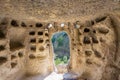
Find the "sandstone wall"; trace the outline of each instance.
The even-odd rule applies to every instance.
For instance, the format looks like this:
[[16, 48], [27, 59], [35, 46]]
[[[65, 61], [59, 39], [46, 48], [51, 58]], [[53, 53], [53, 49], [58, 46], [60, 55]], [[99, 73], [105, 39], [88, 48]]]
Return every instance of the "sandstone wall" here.
[[26, 30], [22, 28], [22, 29], [20, 28], [12, 27], [12, 25], [10, 25], [11, 20], [7, 18], [2, 18], [1, 16], [0, 23], [0, 79], [3, 80], [10, 80], [17, 79], [24, 75], [25, 71], [25, 61], [26, 63], [25, 56], [26, 54], [25, 49], [25, 45], [24, 43], [25, 39], [25, 35], [24, 35], [26, 31]]
[[53, 52], [52, 44], [51, 39], [54, 33], [61, 31], [65, 31], [69, 36], [70, 40], [70, 60], [68, 68], [69, 73], [73, 73], [79, 75], [76, 77], [80, 79], [97, 80], [117, 80], [119, 76], [120, 72], [120, 64], [119, 56], [120, 58], [119, 45], [119, 35], [120, 37], [119, 30], [120, 16], [117, 14], [105, 14], [101, 15], [98, 15], [90, 19], [84, 20], [83, 21], [79, 20], [74, 22], [65, 22], [63, 26], [63, 22], [45, 22], [26, 20], [21, 20], [9, 18], [5, 18], [1, 17], [0, 22], [0, 79], [5, 80], [15, 80], [19, 78], [24, 75], [28, 76], [35, 75], [46, 75], [54, 71]]
[[74, 22], [76, 20], [83, 19], [82, 17], [89, 15], [88, 16], [89, 17], [93, 17], [93, 15], [105, 13], [115, 11], [119, 11], [120, 9], [120, 1], [118, 0], [0, 0], [0, 12], [1, 16], [10, 17], [20, 19], [30, 19], [39, 20], [44, 22], [51, 21], [64, 21], [62, 22], [68, 21], [72, 21]]

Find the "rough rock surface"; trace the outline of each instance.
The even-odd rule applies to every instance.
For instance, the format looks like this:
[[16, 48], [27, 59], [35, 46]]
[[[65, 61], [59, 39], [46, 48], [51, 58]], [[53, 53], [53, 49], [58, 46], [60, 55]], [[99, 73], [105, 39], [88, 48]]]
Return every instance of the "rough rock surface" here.
[[43, 22], [48, 21], [68, 21], [73, 21], [78, 20], [82, 18], [83, 20], [84, 16], [91, 17], [94, 15], [100, 13], [98, 14], [105, 13], [115, 11], [119, 11], [120, 9], [120, 1], [118, 0], [0, 0], [0, 12], [1, 16], [8, 16], [13, 18], [22, 19], [29, 19], [43, 21]]

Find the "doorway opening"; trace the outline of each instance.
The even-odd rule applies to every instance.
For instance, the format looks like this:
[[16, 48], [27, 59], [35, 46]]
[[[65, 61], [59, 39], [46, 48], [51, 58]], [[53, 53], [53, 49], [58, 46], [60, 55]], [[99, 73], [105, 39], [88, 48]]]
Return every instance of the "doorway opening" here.
[[62, 32], [58, 32], [53, 35], [51, 39], [52, 45], [53, 45], [54, 59], [54, 63], [58, 73], [63, 73], [61, 74], [67, 73], [67, 67], [70, 60], [70, 42], [68, 34], [66, 32], [60, 31]]

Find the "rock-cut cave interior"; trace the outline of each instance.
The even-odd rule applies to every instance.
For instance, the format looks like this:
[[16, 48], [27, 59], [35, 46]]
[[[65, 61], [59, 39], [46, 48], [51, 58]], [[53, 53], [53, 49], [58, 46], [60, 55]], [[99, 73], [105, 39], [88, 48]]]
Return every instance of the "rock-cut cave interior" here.
[[0, 80], [120, 80], [120, 0], [0, 0]]

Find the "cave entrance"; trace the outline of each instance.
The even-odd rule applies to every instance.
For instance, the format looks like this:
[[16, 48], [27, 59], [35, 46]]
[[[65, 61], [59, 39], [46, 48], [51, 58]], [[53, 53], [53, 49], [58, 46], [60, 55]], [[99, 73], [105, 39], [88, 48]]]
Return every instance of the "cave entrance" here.
[[68, 34], [66, 32], [60, 31], [62, 32], [58, 32], [53, 35], [51, 39], [53, 48], [54, 56], [54, 63], [58, 73], [66, 73], [67, 71], [67, 66], [69, 62], [70, 58], [70, 42]]

